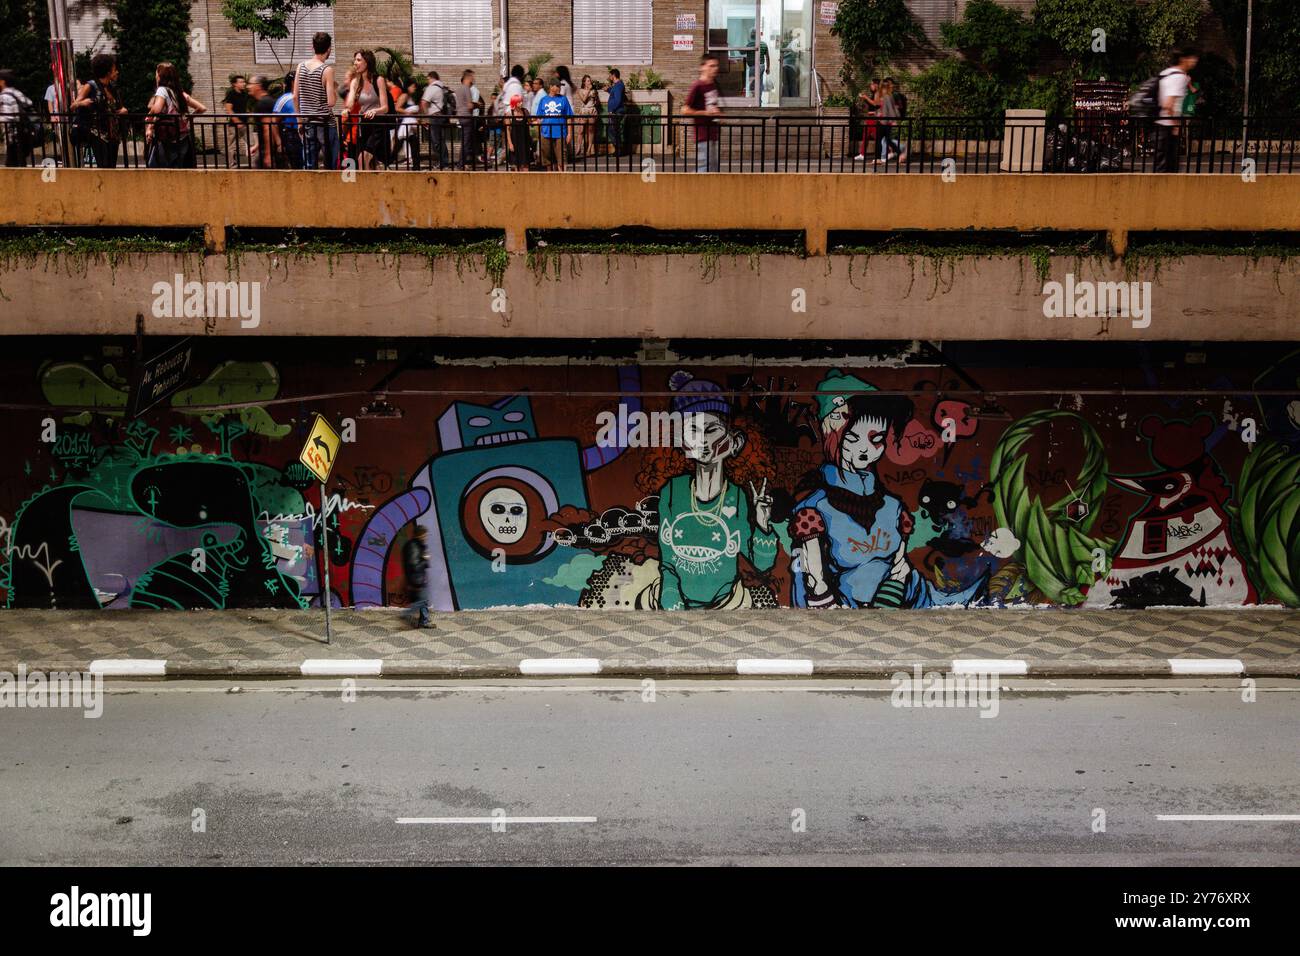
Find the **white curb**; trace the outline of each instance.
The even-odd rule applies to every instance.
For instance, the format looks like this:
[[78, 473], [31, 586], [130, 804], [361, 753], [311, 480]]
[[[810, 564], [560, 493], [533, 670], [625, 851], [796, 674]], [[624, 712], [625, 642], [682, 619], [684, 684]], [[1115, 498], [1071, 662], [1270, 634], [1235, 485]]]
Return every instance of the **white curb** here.
[[739, 659], [736, 663], [736, 670], [739, 675], [796, 676], [810, 676], [813, 672], [813, 662], [808, 659]]
[[601, 663], [598, 659], [584, 658], [547, 658], [543, 659], [524, 659], [519, 664], [520, 673], [525, 676], [540, 675], [589, 675], [601, 673]]
[[309, 659], [303, 661], [300, 670], [303, 677], [358, 676], [380, 676], [382, 672], [382, 659]]
[[90, 662], [88, 669], [90, 674], [108, 677], [121, 676], [141, 677], [150, 676], [166, 676], [166, 661], [155, 659], [98, 659]]
[[1169, 659], [1171, 673], [1175, 675], [1238, 675], [1244, 671], [1243, 663], [1236, 659]]
[[1027, 675], [1028, 669], [1026, 661], [1017, 659], [954, 659], [952, 663], [952, 674], [1009, 675]]

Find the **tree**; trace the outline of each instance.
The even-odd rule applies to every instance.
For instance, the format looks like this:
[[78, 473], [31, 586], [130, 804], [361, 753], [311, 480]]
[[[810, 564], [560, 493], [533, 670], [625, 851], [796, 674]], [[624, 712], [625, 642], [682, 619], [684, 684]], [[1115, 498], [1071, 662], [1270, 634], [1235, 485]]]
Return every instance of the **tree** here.
[[996, 77], [1005, 82], [1024, 82], [1036, 62], [1038, 38], [1034, 25], [1018, 11], [1001, 6], [993, 0], [971, 0], [960, 21], [942, 24], [941, 31], [944, 45], [962, 52], [966, 61], [982, 73]]
[[[291, 48], [297, 43], [300, 31], [305, 30], [304, 18], [309, 9], [324, 6], [333, 6], [335, 0], [223, 0], [222, 13], [236, 30], [252, 32], [256, 39], [265, 41], [289, 39]], [[281, 62], [277, 52], [276, 59], [280, 72], [285, 72], [288, 64]]]
[[839, 39], [845, 61], [845, 83], [852, 87], [859, 85], [860, 78], [871, 75], [881, 64], [899, 57], [911, 46], [924, 46], [927, 41], [923, 30], [903, 0], [841, 0], [831, 33]]
[[[1295, 0], [1255, 0], [1254, 10], [1250, 112], [1255, 116], [1293, 116], [1300, 112], [1300, 18], [1297, 14]], [[1220, 19], [1233, 45], [1237, 61], [1232, 77], [1233, 89], [1208, 89], [1210, 101], [1230, 112], [1239, 113], [1242, 96], [1241, 82], [1244, 69], [1246, 13], [1244, 0], [1210, 0], [1213, 11]], [[1223, 72], [1222, 81], [1228, 82], [1227, 70]]]
[[190, 5], [172, 0], [110, 0], [111, 17], [105, 23], [105, 33], [115, 43], [120, 72], [118, 90], [126, 106], [133, 112], [143, 112], [156, 89], [155, 74], [156, 66], [162, 62], [171, 62], [177, 67], [183, 88], [190, 89], [191, 81], [188, 71], [190, 51]]
[[15, 71], [17, 87], [35, 101], [40, 99], [48, 85], [53, 81], [49, 45], [49, 27], [46, 3], [42, 0], [0, 0], [0, 66]]
[[1135, 44], [1138, 34], [1135, 0], [1038, 0], [1033, 11], [1034, 22], [1044, 37], [1052, 40], [1080, 73], [1095, 75], [1103, 73], [1113, 78], [1131, 73]]

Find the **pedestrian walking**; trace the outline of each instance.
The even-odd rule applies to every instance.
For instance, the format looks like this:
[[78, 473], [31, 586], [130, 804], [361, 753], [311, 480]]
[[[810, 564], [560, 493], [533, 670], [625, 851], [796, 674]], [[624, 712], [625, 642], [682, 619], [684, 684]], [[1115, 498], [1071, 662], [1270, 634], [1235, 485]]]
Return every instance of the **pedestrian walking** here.
[[1160, 73], [1157, 90], [1158, 116], [1155, 127], [1155, 153], [1154, 172], [1178, 173], [1184, 133], [1186, 124], [1184, 108], [1191, 84], [1190, 72], [1198, 63], [1198, 55], [1194, 50], [1186, 49], [1177, 52], [1171, 57], [1170, 66]]
[[429, 612], [429, 579], [428, 575], [429, 559], [425, 528], [417, 523], [414, 528], [412, 536], [403, 548], [403, 565], [410, 606], [417, 616], [416, 626], [420, 628], [433, 628]]
[[682, 113], [694, 117], [696, 145], [696, 172], [718, 171], [720, 167], [720, 132], [717, 117], [721, 115], [719, 91], [715, 81], [718, 70], [718, 60], [716, 55], [708, 53], [701, 60], [698, 77], [688, 91]]
[[5, 142], [6, 167], [25, 166], [29, 157], [43, 136], [40, 125], [34, 118], [35, 107], [31, 100], [16, 87], [16, 75], [11, 69], [0, 70], [0, 134]]
[[233, 168], [241, 165], [241, 155], [252, 161], [254, 149], [249, 130], [251, 107], [251, 98], [247, 88], [247, 78], [241, 75], [231, 77], [231, 85], [227, 90], [222, 101], [222, 107], [228, 118], [224, 132], [223, 150], [225, 154], [227, 166]]
[[574, 110], [577, 118], [575, 122], [575, 158], [583, 158], [594, 153], [596, 138], [596, 125], [599, 106], [598, 93], [589, 74], [582, 77], [581, 84], [574, 96]]
[[455, 100], [453, 94], [441, 80], [437, 71], [431, 71], [427, 74], [429, 81], [421, 98], [421, 109], [423, 114], [430, 117], [429, 128], [431, 152], [431, 162], [437, 170], [450, 166], [448, 134], [452, 117], [455, 113]]
[[897, 137], [897, 128], [901, 113], [895, 91], [895, 81], [888, 77], [883, 80], [880, 89], [878, 117], [879, 157], [873, 161], [873, 165], [879, 165], [893, 159], [901, 162], [906, 160], [907, 152], [901, 145]]
[[378, 75], [375, 56], [372, 50], [362, 49], [354, 54], [352, 67], [348, 75], [349, 89], [346, 105], [349, 116], [346, 139], [351, 147], [350, 154], [356, 160], [358, 169], [367, 170], [388, 163], [389, 153], [388, 149], [390, 128], [387, 118], [390, 111], [387, 82]]
[[506, 128], [507, 158], [508, 166], [519, 171], [527, 171], [531, 163], [531, 143], [529, 127], [529, 115], [523, 104], [524, 98], [522, 92], [512, 96]]
[[855, 157], [855, 161], [865, 161], [867, 157], [874, 154], [874, 144], [877, 138], [878, 130], [878, 123], [876, 119], [880, 104], [879, 97], [880, 83], [877, 79], [872, 78], [866, 91], [859, 93], [859, 105], [863, 118], [863, 128], [860, 149]]
[[615, 156], [622, 155], [623, 131], [624, 118], [627, 111], [626, 88], [618, 68], [611, 68], [608, 75], [608, 96], [606, 104], [607, 122], [607, 136], [609, 149]]
[[248, 88], [251, 111], [254, 116], [251, 129], [253, 146], [250, 151], [251, 165], [258, 168], [269, 169], [274, 167], [276, 149], [274, 112], [276, 104], [276, 97], [270, 94], [268, 78], [260, 74], [252, 77], [249, 81]]
[[146, 147], [146, 165], [150, 168], [194, 168], [196, 164], [190, 115], [206, 112], [206, 106], [181, 89], [179, 72], [172, 62], [164, 62], [157, 65], [155, 73], [156, 89], [149, 102], [149, 118], [145, 125]]
[[327, 62], [332, 48], [332, 39], [329, 33], [322, 31], [314, 34], [312, 40], [314, 56], [298, 65], [293, 91], [295, 111], [304, 148], [304, 168], [309, 169], [334, 169], [338, 167], [340, 145], [337, 126], [334, 121], [334, 110], [337, 100], [337, 93], [333, 66]]
[[539, 99], [537, 112], [540, 119], [540, 138], [541, 162], [548, 171], [564, 171], [565, 165], [566, 145], [569, 141], [570, 133], [569, 119], [574, 114], [568, 99], [561, 95], [561, 81], [558, 76], [552, 79], [548, 94]]
[[478, 110], [482, 108], [483, 102], [477, 88], [474, 84], [475, 75], [473, 70], [465, 69], [462, 74], [460, 83], [455, 92], [456, 115], [460, 131], [461, 156], [457, 168], [472, 168], [480, 163], [480, 149], [478, 131]]
[[278, 125], [274, 128], [278, 143], [277, 154], [280, 168], [302, 169], [304, 164], [303, 147], [295, 110], [293, 92], [297, 74], [290, 72], [284, 76], [284, 90], [275, 103], [274, 112], [278, 119]]
[[74, 114], [73, 140], [78, 149], [88, 149], [97, 168], [116, 168], [119, 158], [123, 118], [127, 112], [116, 87], [119, 74], [117, 58], [113, 54], [101, 53], [91, 57], [91, 80], [79, 86], [76, 97], [70, 105]]

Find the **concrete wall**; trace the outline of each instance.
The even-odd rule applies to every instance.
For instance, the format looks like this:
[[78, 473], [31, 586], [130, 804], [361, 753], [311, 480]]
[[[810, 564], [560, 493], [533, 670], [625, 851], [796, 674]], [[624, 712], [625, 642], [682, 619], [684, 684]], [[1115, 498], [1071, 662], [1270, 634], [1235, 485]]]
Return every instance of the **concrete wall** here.
[[[6, 450], [0, 458], [0, 593], [12, 607], [295, 607], [317, 602], [326, 559], [337, 603], [364, 607], [405, 601], [399, 553], [414, 522], [424, 525], [432, 544], [434, 601], [442, 609], [544, 604], [607, 609], [834, 604], [915, 607], [993, 603], [1142, 607], [1283, 603], [1300, 607], [1300, 390], [1300, 352], [1272, 346], [1235, 350], [1195, 366], [1133, 348], [1120, 356], [1005, 345], [981, 366], [964, 366], [986, 391], [971, 393], [950, 368], [928, 367], [443, 365], [400, 371], [367, 341], [200, 340], [187, 387], [136, 420], [125, 420], [130, 360], [117, 342], [52, 337], [10, 342], [0, 363], [0, 401], [6, 404]], [[327, 491], [332, 498], [328, 554], [319, 536], [320, 491], [297, 459], [315, 412], [344, 432]], [[700, 502], [693, 491], [721, 471], [726, 497]], [[387, 417], [374, 417], [380, 381], [387, 381]], [[824, 573], [811, 575], [807, 555], [816, 548]], [[1160, 391], [1135, 395], [1149, 380]]]
[[[1047, 282], [1136, 282], [1150, 308], [1149, 325], [1142, 317], [1044, 317], [1045, 283], [1028, 257], [933, 259], [920, 256], [744, 256], [556, 254], [512, 255], [499, 286], [480, 256], [435, 258], [365, 254], [298, 258], [290, 254], [140, 255], [113, 262], [60, 255], [12, 260], [0, 267], [0, 334], [133, 334], [138, 313], [152, 334], [409, 336], [843, 339], [1126, 340], [1272, 341], [1294, 339], [1300, 326], [1300, 262], [1196, 256], [1150, 264], [1130, 271], [1108, 259], [1054, 258]], [[176, 275], [184, 282], [257, 283], [258, 324], [229, 311], [190, 315], [174, 310]]]

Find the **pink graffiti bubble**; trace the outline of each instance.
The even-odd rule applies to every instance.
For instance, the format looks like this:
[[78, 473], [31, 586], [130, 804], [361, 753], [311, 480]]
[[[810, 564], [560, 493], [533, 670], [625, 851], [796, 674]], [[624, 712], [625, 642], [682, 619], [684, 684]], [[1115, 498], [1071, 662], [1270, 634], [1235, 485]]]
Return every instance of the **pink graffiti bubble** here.
[[909, 465], [923, 458], [933, 457], [940, 445], [939, 437], [932, 431], [913, 419], [905, 427], [901, 442], [887, 442], [887, 458], [898, 465]]
[[951, 419], [954, 424], [955, 434], [959, 437], [967, 437], [974, 434], [978, 426], [978, 419], [972, 412], [972, 406], [966, 402], [954, 400], [945, 400], [937, 403], [934, 413], [934, 424], [942, 429], [945, 419]]

